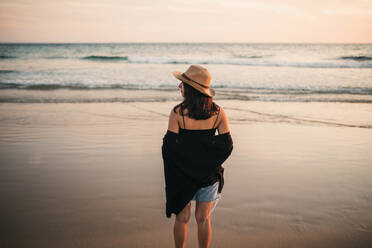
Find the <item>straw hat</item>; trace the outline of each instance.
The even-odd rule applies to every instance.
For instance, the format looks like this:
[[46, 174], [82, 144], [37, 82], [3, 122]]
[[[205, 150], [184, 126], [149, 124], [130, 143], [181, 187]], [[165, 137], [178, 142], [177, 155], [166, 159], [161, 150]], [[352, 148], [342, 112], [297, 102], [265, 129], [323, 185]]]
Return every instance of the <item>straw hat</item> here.
[[200, 92], [206, 95], [211, 97], [215, 96], [215, 92], [210, 86], [211, 77], [210, 74], [207, 69], [199, 65], [191, 65], [187, 70], [187, 71], [183, 73], [178, 71], [173, 71], [173, 75], [178, 79], [185, 83], [186, 83], [194, 88]]

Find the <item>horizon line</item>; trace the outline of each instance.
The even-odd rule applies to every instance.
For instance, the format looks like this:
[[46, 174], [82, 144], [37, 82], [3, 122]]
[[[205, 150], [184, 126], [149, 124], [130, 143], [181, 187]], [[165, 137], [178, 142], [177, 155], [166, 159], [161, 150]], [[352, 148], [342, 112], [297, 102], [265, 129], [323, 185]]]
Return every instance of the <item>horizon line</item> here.
[[35, 42], [33, 41], [29, 42], [23, 41], [25, 42], [4, 42], [0, 41], [0, 44], [331, 44], [340, 45], [344, 44], [359, 45], [368, 45], [372, 44], [372, 42], [217, 42], [219, 41], [213, 42], [163, 42], [165, 41], [157, 42], [103, 42]]

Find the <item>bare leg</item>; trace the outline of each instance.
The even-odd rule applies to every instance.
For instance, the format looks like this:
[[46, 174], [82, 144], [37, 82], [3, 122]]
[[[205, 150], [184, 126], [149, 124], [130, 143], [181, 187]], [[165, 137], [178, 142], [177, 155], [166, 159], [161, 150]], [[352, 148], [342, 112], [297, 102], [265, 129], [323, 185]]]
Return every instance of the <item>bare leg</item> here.
[[198, 230], [198, 234], [199, 248], [208, 248], [210, 243], [212, 231], [211, 232], [210, 215], [210, 211], [213, 203], [212, 201], [208, 202], [200, 202], [196, 201], [195, 217], [197, 222]]
[[190, 218], [191, 212], [191, 203], [188, 203], [185, 207], [176, 217], [174, 227], [174, 233], [175, 247], [178, 248], [182, 248], [184, 247], [187, 235], [187, 224]]

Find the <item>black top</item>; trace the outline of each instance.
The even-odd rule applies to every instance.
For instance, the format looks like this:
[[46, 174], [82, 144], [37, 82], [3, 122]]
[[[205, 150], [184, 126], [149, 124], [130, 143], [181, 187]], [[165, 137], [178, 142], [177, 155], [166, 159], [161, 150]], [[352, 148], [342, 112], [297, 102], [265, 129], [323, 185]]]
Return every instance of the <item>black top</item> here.
[[199, 189], [213, 184], [218, 181], [220, 182], [218, 192], [221, 193], [224, 183], [224, 176], [223, 178], [224, 169], [221, 165], [228, 158], [232, 151], [233, 145], [230, 133], [226, 133], [215, 136], [207, 135], [183, 135], [172, 132], [168, 130], [163, 139], [162, 153], [164, 164], [165, 185], [166, 197], [166, 215], [169, 219], [172, 213], [178, 214], [188, 203]]
[[205, 187], [213, 184], [218, 181], [220, 182], [218, 192], [221, 193], [224, 183], [223, 173], [225, 169], [220, 165], [228, 158], [232, 151], [233, 147], [232, 141], [230, 133], [226, 133], [214, 136], [216, 128], [201, 130], [180, 129], [178, 134], [168, 130], [163, 139], [162, 152], [164, 163], [165, 186], [166, 196], [166, 215], [169, 219], [172, 213], [177, 214], [187, 205], [200, 187]]
[[216, 124], [219, 116], [220, 110], [221, 109], [218, 109], [217, 116], [213, 125], [211, 129], [186, 129], [186, 125], [183, 112], [182, 114], [181, 112], [183, 123], [184, 128], [179, 127], [179, 132], [180, 134], [189, 135], [213, 135], [214, 137], [217, 127], [215, 127]]
[[207, 129], [194, 129], [196, 130], [188, 129], [184, 129], [180, 128], [179, 130], [179, 134], [184, 135], [192, 135], [209, 136], [215, 136], [215, 131], [216, 133], [217, 128]]

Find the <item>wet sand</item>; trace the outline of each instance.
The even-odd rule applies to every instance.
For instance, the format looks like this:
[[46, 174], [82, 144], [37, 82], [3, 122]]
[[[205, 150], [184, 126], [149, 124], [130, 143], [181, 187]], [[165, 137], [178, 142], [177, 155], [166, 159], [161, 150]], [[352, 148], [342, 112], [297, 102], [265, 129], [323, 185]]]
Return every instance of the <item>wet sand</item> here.
[[[167, 127], [168, 114], [176, 102], [134, 103], [92, 103], [26, 104], [0, 103], [0, 193], [3, 201], [0, 206], [1, 230], [1, 247], [173, 247], [172, 231], [174, 216], [170, 219], [165, 218], [165, 203], [164, 180], [161, 153], [162, 138]], [[279, 103], [236, 101], [219, 101], [229, 115], [231, 132], [234, 140], [234, 152], [225, 164], [225, 184], [222, 197], [212, 215], [213, 230], [211, 247], [370, 247], [372, 243], [372, 156], [370, 150], [372, 146], [372, 108], [370, 104]], [[189, 233], [186, 247], [197, 247], [196, 224], [193, 217], [188, 228]]]

